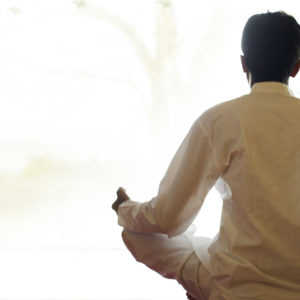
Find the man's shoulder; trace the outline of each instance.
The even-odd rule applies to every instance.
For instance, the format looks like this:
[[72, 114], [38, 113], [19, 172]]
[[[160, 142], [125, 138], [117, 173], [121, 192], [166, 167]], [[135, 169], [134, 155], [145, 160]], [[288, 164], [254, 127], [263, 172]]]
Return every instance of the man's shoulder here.
[[247, 99], [249, 98], [249, 94], [222, 102], [213, 106], [202, 113], [198, 119], [199, 122], [213, 122], [218, 120], [222, 118], [232, 118], [243, 106], [247, 105]]

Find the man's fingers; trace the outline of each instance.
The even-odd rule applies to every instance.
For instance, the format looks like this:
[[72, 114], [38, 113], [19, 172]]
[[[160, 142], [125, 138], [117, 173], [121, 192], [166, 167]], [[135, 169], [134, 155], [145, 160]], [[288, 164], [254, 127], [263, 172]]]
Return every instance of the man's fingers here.
[[118, 202], [120, 201], [116, 200], [112, 205], [112, 209], [116, 211], [117, 212], [119, 204]]
[[124, 188], [121, 187], [117, 190], [117, 194], [118, 198], [124, 200], [122, 201], [128, 200], [130, 199], [126, 192]]
[[126, 192], [125, 188], [121, 187], [119, 187], [117, 191], [117, 193], [122, 192]]
[[118, 198], [112, 205], [112, 209], [116, 211], [117, 212], [120, 205], [121, 204], [126, 201], [123, 200]]
[[126, 193], [125, 189], [121, 187], [117, 190], [117, 197], [116, 201], [112, 204], [112, 209], [116, 211], [117, 212], [120, 205], [121, 204], [126, 201], [130, 199], [128, 195]]

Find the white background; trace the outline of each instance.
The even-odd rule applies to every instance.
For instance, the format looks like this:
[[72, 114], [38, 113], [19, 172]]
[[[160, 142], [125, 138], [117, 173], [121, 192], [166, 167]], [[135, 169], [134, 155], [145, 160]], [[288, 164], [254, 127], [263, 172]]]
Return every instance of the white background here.
[[[0, 299], [185, 299], [184, 292], [177, 283], [163, 279], [145, 267], [135, 262], [122, 243], [115, 213], [111, 209], [117, 187], [124, 186], [133, 200], [146, 201], [155, 196], [160, 181], [171, 159], [194, 120], [208, 107], [249, 92], [249, 87], [240, 66], [240, 42], [242, 29], [248, 17], [255, 13], [284, 10], [299, 19], [298, 1], [221, 1], [179, 0], [175, 1], [133, 0], [88, 1], [50, 0], [0, 0], [0, 267]], [[221, 201], [213, 189], [209, 195], [196, 221], [198, 235], [213, 236], [218, 230]], [[290, 86], [296, 95], [300, 95], [300, 84], [297, 78], [290, 81]]]

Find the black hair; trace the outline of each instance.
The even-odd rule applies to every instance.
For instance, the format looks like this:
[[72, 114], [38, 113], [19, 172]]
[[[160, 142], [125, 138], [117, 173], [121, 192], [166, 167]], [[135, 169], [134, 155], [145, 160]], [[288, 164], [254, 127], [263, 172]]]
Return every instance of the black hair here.
[[242, 50], [244, 54], [246, 65], [249, 71], [257, 82], [266, 81], [282, 81], [288, 78], [295, 64], [299, 58], [300, 50], [300, 27], [295, 18], [283, 12], [268, 12], [263, 14], [257, 14], [250, 17], [245, 26], [242, 37]]

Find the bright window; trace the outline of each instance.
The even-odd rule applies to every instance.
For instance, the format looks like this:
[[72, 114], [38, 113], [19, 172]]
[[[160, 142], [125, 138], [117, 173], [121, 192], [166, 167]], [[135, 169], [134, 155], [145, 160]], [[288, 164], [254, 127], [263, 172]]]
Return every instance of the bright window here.
[[[145, 201], [154, 197], [160, 181], [173, 155], [193, 122], [206, 108], [248, 92], [249, 88], [239, 62], [241, 31], [248, 17], [253, 14], [267, 11], [284, 10], [297, 18], [300, 12], [296, 1], [261, 1], [133, 0], [88, 1], [54, 0], [1, 0], [0, 5], [0, 202], [0, 299], [184, 299], [184, 291], [174, 282], [165, 280], [134, 261], [122, 243], [114, 212], [110, 208], [119, 185], [124, 186], [135, 201]], [[213, 189], [209, 195], [197, 220], [198, 234], [212, 236], [218, 229], [221, 201]], [[289, 84], [298, 96], [300, 90], [297, 78]]]

